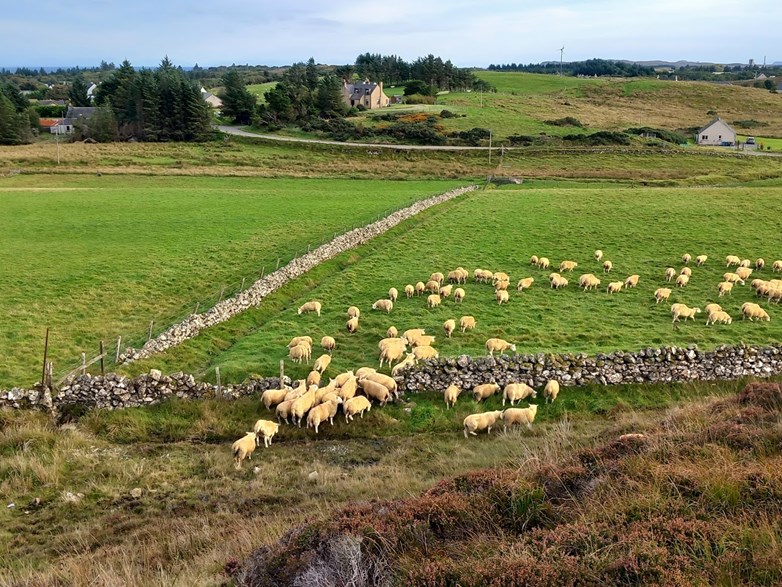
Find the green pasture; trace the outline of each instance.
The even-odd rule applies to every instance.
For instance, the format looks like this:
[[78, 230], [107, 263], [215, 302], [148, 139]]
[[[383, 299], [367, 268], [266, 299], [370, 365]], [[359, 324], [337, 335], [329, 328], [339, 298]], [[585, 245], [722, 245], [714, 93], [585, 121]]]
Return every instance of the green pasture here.
[[[777, 306], [770, 307], [771, 323], [742, 322], [739, 307], [754, 296], [749, 286], [736, 286], [731, 296], [717, 300], [717, 285], [726, 269], [723, 260], [729, 253], [753, 259], [762, 255], [769, 264], [782, 256], [776, 219], [782, 211], [782, 188], [773, 183], [757, 187], [707, 188], [552, 187], [487, 190], [448, 203], [398, 227], [369, 244], [324, 265], [270, 297], [262, 307], [234, 319], [161, 356], [134, 367], [138, 371], [152, 366], [210, 372], [218, 365], [225, 380], [240, 380], [252, 373], [275, 375], [291, 336], [309, 334], [318, 342], [323, 335], [332, 335], [338, 341], [330, 373], [377, 362], [377, 342], [392, 324], [401, 331], [418, 326], [437, 336], [436, 345], [442, 357], [485, 354], [484, 343], [489, 337], [501, 337], [517, 344], [518, 352], [606, 352], [674, 344], [712, 348], [723, 343], [774, 343], [782, 337], [782, 314]], [[519, 278], [531, 276], [537, 280], [529, 292], [512, 291], [509, 305], [497, 306], [492, 285], [466, 283], [466, 299], [460, 306], [448, 298], [439, 309], [427, 310], [425, 297], [400, 298], [390, 315], [371, 310], [372, 302], [385, 297], [389, 288], [426, 280], [432, 271], [446, 272], [459, 266], [509, 272], [513, 286]], [[663, 277], [666, 266], [680, 268], [682, 253], [710, 255], [706, 266], [694, 269], [689, 287], [674, 290], [668, 303], [655, 304], [653, 290], [668, 285]], [[669, 308], [674, 301], [700, 307], [718, 300], [735, 319], [731, 326], [706, 326], [704, 313], [686, 323], [672, 325]], [[555, 291], [548, 288], [548, 271], [531, 267], [528, 261], [530, 255], [547, 256], [556, 267], [564, 258], [579, 262], [567, 289]], [[477, 330], [445, 339], [441, 325], [447, 319], [464, 315], [476, 316]], [[607, 283], [633, 274], [640, 275], [639, 287], [613, 295], [606, 294]], [[352, 304], [362, 309], [361, 330], [352, 336], [345, 331], [345, 310]], [[603, 281], [598, 291], [584, 292], [577, 287], [579, 274], [593, 272]], [[296, 307], [311, 298], [323, 302], [322, 316], [296, 314]], [[615, 267], [607, 276], [591, 255], [599, 247]], [[305, 375], [310, 367], [287, 363], [287, 372], [294, 377]], [[736, 225], [740, 209], [742, 226], [754, 227], [746, 231]], [[760, 275], [771, 278], [768, 268]]]
[[237, 292], [244, 277], [248, 286], [264, 268], [267, 273], [275, 268], [278, 257], [283, 263], [349, 228], [375, 220], [377, 216], [458, 184], [451, 182], [262, 179], [256, 178], [64, 175], [24, 175], [0, 179], [0, 310], [3, 316], [0, 338], [0, 386], [29, 385], [39, 377], [46, 327], [51, 329], [49, 355], [57, 374], [79, 363], [80, 351], [95, 356], [101, 339], [113, 350], [119, 335], [128, 344], [138, 345], [144, 341], [152, 320], [155, 335], [201, 304], [201, 311], [215, 303], [224, 287], [224, 296]]
[[257, 96], [259, 103], [265, 103], [265, 98], [264, 94], [268, 91], [276, 86], [277, 82], [266, 82], [268, 83], [256, 84], [251, 84], [246, 86], [247, 90], [253, 95]]

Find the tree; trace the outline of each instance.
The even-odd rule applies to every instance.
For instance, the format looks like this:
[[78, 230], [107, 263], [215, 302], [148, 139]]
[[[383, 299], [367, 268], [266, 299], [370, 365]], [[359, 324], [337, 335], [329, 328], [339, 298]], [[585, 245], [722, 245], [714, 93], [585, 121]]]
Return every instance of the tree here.
[[87, 94], [88, 87], [84, 79], [81, 75], [77, 75], [72, 82], [68, 94], [68, 98], [71, 105], [77, 107], [85, 107], [91, 105], [91, 101]]
[[3, 92], [0, 92], [0, 144], [7, 145], [16, 145], [31, 142], [32, 136], [30, 125], [30, 119], [27, 112], [17, 112], [14, 105]]
[[89, 138], [102, 143], [115, 141], [118, 137], [118, 127], [117, 122], [110, 104], [98, 108], [89, 118], [80, 118], [75, 122], [74, 137], [78, 140], [83, 140]]
[[435, 94], [437, 92], [434, 89], [421, 80], [416, 79], [408, 81], [405, 87], [404, 94], [406, 96], [417, 94], [426, 96]]
[[222, 76], [223, 91], [219, 96], [223, 103], [221, 110], [223, 114], [237, 123], [242, 124], [250, 124], [256, 109], [257, 97], [250, 93], [247, 88], [240, 73], [234, 69], [231, 69]]
[[327, 74], [319, 82], [316, 98], [316, 106], [320, 115], [328, 117], [343, 116], [347, 112], [347, 108], [343, 99], [342, 84], [341, 80], [333, 74]]

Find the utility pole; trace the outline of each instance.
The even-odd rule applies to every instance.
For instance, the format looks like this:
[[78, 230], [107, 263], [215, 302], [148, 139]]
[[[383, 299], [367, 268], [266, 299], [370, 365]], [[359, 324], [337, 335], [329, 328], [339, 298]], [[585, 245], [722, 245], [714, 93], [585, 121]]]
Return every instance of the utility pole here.
[[490, 128], [489, 147], [489, 165], [491, 165], [492, 145], [492, 132]]
[[563, 55], [564, 51], [564, 45], [563, 45], [560, 50], [561, 55], [560, 56], [560, 67], [559, 72], [560, 78], [562, 75]]

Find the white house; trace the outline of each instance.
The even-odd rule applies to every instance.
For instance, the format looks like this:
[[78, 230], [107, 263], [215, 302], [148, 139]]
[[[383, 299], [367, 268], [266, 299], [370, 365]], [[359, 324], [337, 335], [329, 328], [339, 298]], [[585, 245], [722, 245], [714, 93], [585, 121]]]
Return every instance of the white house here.
[[718, 117], [699, 130], [696, 136], [696, 141], [699, 145], [722, 146], [734, 146], [736, 143], [736, 132], [724, 121]]
[[87, 92], [87, 96], [90, 100], [90, 101], [94, 100], [95, 95], [94, 94], [98, 87], [97, 84], [93, 83], [88, 87]]
[[218, 97], [207, 91], [205, 88], [201, 87], [200, 92], [202, 97], [210, 106], [214, 108], [218, 108], [222, 107], [222, 100]]

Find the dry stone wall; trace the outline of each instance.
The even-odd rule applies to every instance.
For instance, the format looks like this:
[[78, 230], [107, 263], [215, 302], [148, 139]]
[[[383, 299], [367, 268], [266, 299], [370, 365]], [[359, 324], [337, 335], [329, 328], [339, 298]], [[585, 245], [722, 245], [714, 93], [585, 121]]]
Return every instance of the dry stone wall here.
[[[636, 352], [599, 353], [593, 356], [582, 354], [523, 354], [489, 357], [475, 357], [463, 356], [424, 362], [397, 378], [400, 388], [409, 393], [429, 391], [441, 392], [453, 382], [468, 390], [476, 385], [494, 380], [502, 386], [511, 382], [525, 382], [539, 389], [550, 379], [556, 379], [566, 386], [597, 384], [601, 385], [727, 380], [747, 376], [768, 377], [782, 373], [782, 344], [762, 347], [746, 346], [723, 346], [711, 351], [701, 351], [696, 348], [668, 347], [646, 349]], [[185, 399], [220, 397], [228, 400], [261, 393], [267, 389], [279, 387], [279, 377], [255, 378], [240, 384], [222, 386], [219, 391], [216, 385], [197, 381], [191, 374], [177, 373], [167, 376], [156, 370], [131, 379], [114, 373], [103, 376], [80, 375], [56, 392], [17, 388], [0, 392], [0, 408], [60, 410], [69, 405], [110, 409], [118, 409], [156, 404], [174, 396]]]
[[223, 322], [248, 309], [259, 305], [263, 299], [290, 281], [302, 275], [319, 264], [332, 258], [339, 254], [361, 245], [408, 219], [431, 207], [478, 189], [478, 185], [471, 185], [446, 192], [437, 196], [421, 200], [408, 207], [397, 211], [369, 225], [346, 232], [314, 250], [296, 258], [283, 267], [260, 279], [247, 289], [230, 298], [222, 301], [206, 312], [191, 315], [181, 322], [172, 326], [157, 337], [149, 341], [140, 349], [127, 348], [120, 356], [119, 363], [127, 363], [146, 358], [166, 350], [198, 335], [201, 330]]

